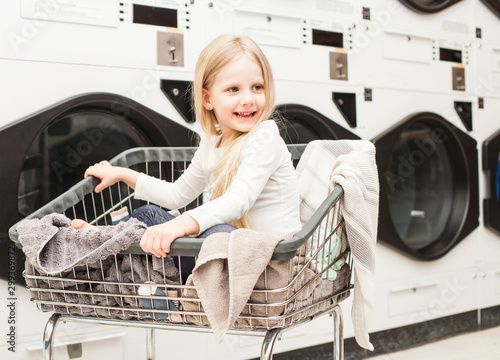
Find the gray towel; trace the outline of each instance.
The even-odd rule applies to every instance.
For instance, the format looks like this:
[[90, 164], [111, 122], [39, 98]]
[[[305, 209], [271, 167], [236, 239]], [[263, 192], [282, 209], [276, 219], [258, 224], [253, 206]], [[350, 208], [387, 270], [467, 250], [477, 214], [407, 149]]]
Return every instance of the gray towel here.
[[[90, 316], [120, 317], [126, 319], [134, 317], [146, 317], [146, 312], [136, 313], [124, 312], [120, 310], [106, 309], [102, 307], [141, 307], [136, 297], [123, 297], [118, 294], [137, 295], [137, 287], [134, 283], [140, 284], [151, 281], [158, 284], [179, 284], [179, 273], [170, 257], [164, 258], [165, 266], [154, 266], [145, 255], [119, 255], [120, 251], [128, 248], [131, 244], [139, 242], [146, 228], [145, 224], [133, 218], [114, 226], [101, 226], [98, 231], [75, 229], [70, 226], [70, 219], [60, 214], [50, 214], [40, 219], [24, 220], [16, 227], [26, 258], [25, 272], [29, 275], [57, 275], [61, 278], [129, 283], [130, 285], [114, 285], [83, 282], [27, 279], [27, 286], [48, 289], [64, 289], [67, 293], [32, 291], [33, 298], [37, 300], [88, 305], [91, 306], [79, 306], [43, 305], [42, 310]], [[82, 294], [89, 291], [94, 294]]]
[[23, 246], [23, 251], [37, 269], [42, 273], [52, 275], [68, 270], [74, 267], [104, 259], [128, 248], [131, 244], [139, 242], [147, 226], [135, 219], [130, 219], [115, 226], [109, 226], [99, 227], [99, 231], [75, 229], [70, 225], [71, 220], [61, 214], [49, 214], [40, 219], [23, 220], [18, 226], [19, 240]]

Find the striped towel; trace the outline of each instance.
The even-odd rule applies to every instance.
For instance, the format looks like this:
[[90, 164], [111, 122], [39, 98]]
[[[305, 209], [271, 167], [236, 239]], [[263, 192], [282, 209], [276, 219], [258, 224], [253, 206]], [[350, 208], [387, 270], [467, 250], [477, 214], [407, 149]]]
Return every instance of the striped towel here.
[[343, 210], [346, 226], [346, 230], [352, 252], [354, 264], [354, 288], [353, 303], [351, 312], [355, 338], [359, 345], [366, 349], [373, 350], [373, 346], [369, 340], [368, 330], [372, 317], [374, 298], [374, 282], [375, 248], [377, 236], [379, 189], [378, 174], [375, 158], [375, 147], [371, 142], [360, 140], [317, 140], [309, 143], [300, 160], [296, 170], [299, 184], [300, 203], [300, 214], [303, 225], [308, 220], [334, 187], [336, 183], [344, 188]]

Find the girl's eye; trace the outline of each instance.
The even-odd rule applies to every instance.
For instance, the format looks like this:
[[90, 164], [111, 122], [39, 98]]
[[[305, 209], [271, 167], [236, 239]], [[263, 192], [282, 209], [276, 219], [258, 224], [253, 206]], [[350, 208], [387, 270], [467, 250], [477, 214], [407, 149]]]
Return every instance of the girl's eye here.
[[252, 88], [254, 88], [254, 90], [259, 91], [263, 89], [263, 86], [261, 85], [256, 85]]
[[230, 92], [237, 92], [238, 90], [238, 88], [236, 87], [232, 87], [227, 90]]

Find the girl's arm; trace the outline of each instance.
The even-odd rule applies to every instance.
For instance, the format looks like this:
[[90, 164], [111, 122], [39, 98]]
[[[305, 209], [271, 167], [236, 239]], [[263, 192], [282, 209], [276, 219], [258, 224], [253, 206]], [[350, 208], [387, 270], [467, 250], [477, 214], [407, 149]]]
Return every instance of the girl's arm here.
[[203, 146], [201, 146], [195, 153], [188, 167], [177, 180], [171, 182], [147, 175], [142, 173], [138, 175], [136, 180], [134, 198], [149, 201], [157, 205], [170, 209], [176, 209], [181, 208], [190, 203], [200, 195], [206, 187], [208, 183], [208, 177], [207, 162], [203, 153]]
[[93, 176], [98, 178], [102, 181], [95, 187], [95, 192], [98, 193], [119, 181], [125, 182], [127, 185], [133, 189], [135, 189], [139, 173], [131, 169], [116, 166], [112, 166], [108, 161], [102, 161], [99, 163], [89, 167], [86, 171], [83, 177]]

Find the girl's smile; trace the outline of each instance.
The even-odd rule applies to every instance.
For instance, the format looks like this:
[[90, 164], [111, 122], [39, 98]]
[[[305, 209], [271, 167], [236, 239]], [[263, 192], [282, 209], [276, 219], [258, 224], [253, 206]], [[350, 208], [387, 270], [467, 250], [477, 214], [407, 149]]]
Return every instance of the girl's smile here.
[[242, 118], [249, 117], [253, 117], [256, 113], [257, 112], [253, 112], [237, 113], [235, 112], [234, 114], [239, 117]]

